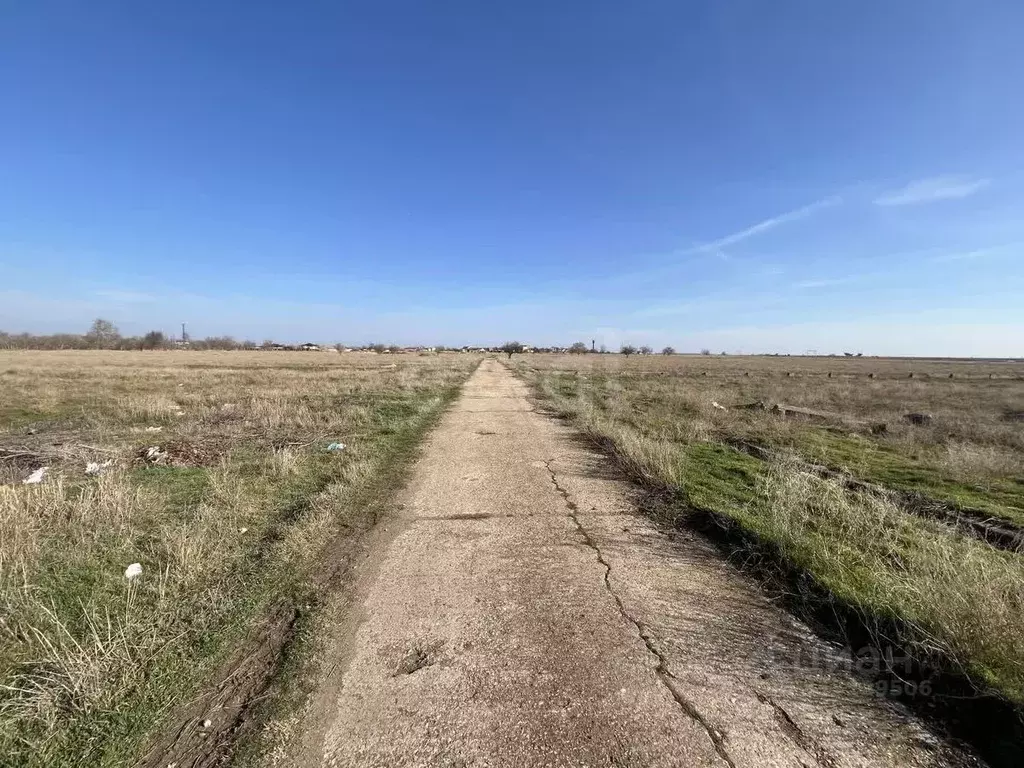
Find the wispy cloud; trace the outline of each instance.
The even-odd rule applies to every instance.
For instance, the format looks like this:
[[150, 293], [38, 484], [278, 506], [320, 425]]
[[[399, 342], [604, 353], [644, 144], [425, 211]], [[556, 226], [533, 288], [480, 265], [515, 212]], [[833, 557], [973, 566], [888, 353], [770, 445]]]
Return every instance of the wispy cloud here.
[[1012, 251], [1019, 251], [1024, 243], [1011, 243], [1004, 245], [958, 252], [945, 253], [932, 259], [932, 261], [939, 262], [943, 262], [967, 260], [972, 260], [994, 256]]
[[741, 242], [761, 233], [775, 228], [781, 225], [803, 219], [824, 208], [830, 207], [841, 203], [841, 197], [832, 196], [761, 221], [744, 229], [695, 248], [694, 252], [715, 252], [721, 249]]
[[139, 292], [119, 290], [98, 290], [93, 293], [98, 298], [113, 302], [122, 303], [147, 303], [156, 301], [158, 298], [150, 294]]
[[874, 204], [884, 206], [900, 206], [926, 203], [944, 200], [966, 198], [978, 192], [991, 184], [991, 179], [952, 175], [944, 175], [912, 181], [902, 188], [885, 193], [875, 199]]
[[734, 245], [757, 235], [775, 228], [781, 225], [804, 219], [820, 210], [840, 204], [843, 200], [837, 196], [831, 196], [793, 210], [768, 218], [741, 230], [707, 243], [701, 244], [686, 252], [692, 254], [701, 253], [720, 254], [721, 249]]

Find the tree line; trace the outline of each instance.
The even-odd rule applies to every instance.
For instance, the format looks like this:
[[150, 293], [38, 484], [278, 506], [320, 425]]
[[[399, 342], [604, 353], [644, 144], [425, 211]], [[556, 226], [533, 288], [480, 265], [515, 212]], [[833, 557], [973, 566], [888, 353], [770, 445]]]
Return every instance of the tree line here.
[[[166, 336], [162, 331], [154, 330], [140, 336], [124, 336], [111, 321], [98, 317], [84, 334], [61, 333], [55, 334], [36, 334], [24, 333], [16, 334], [0, 331], [0, 349], [71, 350], [103, 349], [120, 350], [143, 350], [170, 349], [178, 346], [178, 342]], [[190, 349], [215, 350], [256, 349], [258, 345], [252, 341], [239, 341], [229, 336], [188, 339], [187, 345]]]

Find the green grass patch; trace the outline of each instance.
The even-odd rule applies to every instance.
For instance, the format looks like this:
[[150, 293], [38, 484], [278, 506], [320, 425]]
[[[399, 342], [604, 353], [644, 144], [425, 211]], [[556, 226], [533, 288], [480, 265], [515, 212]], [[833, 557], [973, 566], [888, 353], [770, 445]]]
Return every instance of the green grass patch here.
[[819, 429], [802, 431], [792, 446], [798, 453], [808, 459], [849, 473], [864, 480], [902, 491], [914, 492], [964, 508], [974, 509], [1024, 526], [1024, 488], [1019, 479], [1002, 477], [977, 478], [971, 482], [953, 479], [937, 465], [934, 455], [925, 450], [909, 453], [904, 446], [886, 444], [877, 440], [855, 435], [842, 435]]

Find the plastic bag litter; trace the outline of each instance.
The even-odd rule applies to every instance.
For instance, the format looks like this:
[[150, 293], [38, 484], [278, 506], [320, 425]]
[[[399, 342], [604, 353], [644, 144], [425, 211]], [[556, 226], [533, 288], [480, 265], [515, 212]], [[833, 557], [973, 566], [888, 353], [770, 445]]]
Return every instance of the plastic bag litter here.
[[711, 401], [711, 405], [716, 409], [725, 411], [727, 408], [721, 405], [715, 401]]
[[28, 477], [23, 480], [23, 484], [37, 484], [42, 482], [50, 467], [45, 466], [37, 469], [31, 473]]
[[105, 470], [113, 465], [113, 460], [108, 460], [102, 463], [92, 462], [87, 463], [85, 471], [86, 474], [92, 476], [98, 476]]
[[124, 573], [125, 578], [130, 581], [141, 575], [143, 570], [140, 563], [131, 563], [126, 569]]
[[162, 450], [156, 446], [151, 446], [145, 450], [145, 460], [151, 463], [159, 463], [166, 459], [168, 456], [167, 452]]
[[344, 450], [347, 446], [343, 443], [337, 442], [332, 442], [326, 446], [326, 450], [331, 451], [340, 451]]

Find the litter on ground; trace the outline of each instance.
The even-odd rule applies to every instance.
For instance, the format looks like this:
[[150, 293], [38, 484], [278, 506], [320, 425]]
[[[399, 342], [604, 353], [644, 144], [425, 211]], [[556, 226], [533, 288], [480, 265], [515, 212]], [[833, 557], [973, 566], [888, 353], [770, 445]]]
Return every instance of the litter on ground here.
[[107, 469], [113, 465], [113, 460], [108, 460], [102, 463], [96, 462], [88, 462], [85, 471], [87, 475], [96, 476], [101, 474]]
[[30, 474], [27, 478], [23, 480], [23, 484], [37, 484], [42, 482], [46, 475], [49, 469], [50, 468], [45, 466], [37, 469]]
[[147, 426], [144, 431], [153, 433], [157, 432], [161, 432], [163, 428], [162, 426]]
[[136, 562], [129, 565], [125, 570], [124, 575], [129, 581], [134, 579], [141, 575], [143, 570], [141, 564]]
[[716, 401], [712, 401], [711, 404], [715, 409], [722, 410], [724, 411], [728, 409], [727, 408], [721, 405]]
[[327, 445], [326, 450], [331, 451], [340, 451], [344, 450], [347, 446], [343, 443], [337, 442], [333, 442]]
[[146, 461], [150, 463], [160, 463], [165, 460], [168, 456], [167, 452], [162, 450], [156, 446], [152, 446], [147, 448], [144, 455]]

